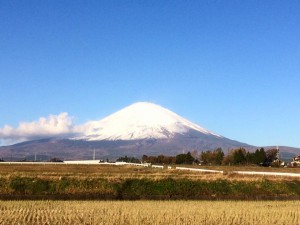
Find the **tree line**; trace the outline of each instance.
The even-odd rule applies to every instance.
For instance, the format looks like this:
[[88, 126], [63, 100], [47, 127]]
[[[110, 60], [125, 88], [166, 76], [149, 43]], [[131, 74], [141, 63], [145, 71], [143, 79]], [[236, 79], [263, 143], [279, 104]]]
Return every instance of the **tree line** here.
[[229, 164], [235, 165], [256, 164], [256, 165], [271, 166], [271, 165], [275, 166], [276, 162], [278, 165], [276, 166], [279, 166], [279, 160], [277, 157], [278, 150], [277, 149], [273, 149], [265, 150], [264, 148], [256, 149], [256, 151], [255, 152], [251, 152], [247, 151], [243, 148], [238, 148], [240, 149], [235, 149], [231, 150], [227, 156], [223, 158], [222, 163], [222, 164], [227, 165], [231, 165]]
[[155, 164], [191, 164], [196, 162], [198, 161], [195, 157], [191, 156], [193, 155], [189, 152], [185, 154], [179, 154], [175, 156], [164, 156], [166, 155], [151, 156], [143, 155], [142, 160], [144, 162]]
[[191, 164], [198, 161], [199, 160], [195, 159], [189, 151], [187, 154], [181, 154], [174, 156], [167, 156], [160, 154], [162, 155], [155, 156], [151, 156], [143, 155], [141, 160], [138, 159], [134, 157], [126, 157], [128, 156], [118, 158], [116, 161], [120, 161], [130, 163], [137, 163], [144, 162], [142, 163], [161, 164]]
[[143, 155], [141, 161], [143, 162], [155, 164], [191, 164], [195, 163], [198, 164], [200, 163], [204, 165], [242, 165], [251, 164], [268, 166], [276, 164], [276, 159], [278, 164], [280, 162], [277, 158], [278, 149], [273, 149], [265, 150], [264, 148], [256, 149], [255, 153], [247, 151], [243, 148], [234, 149], [230, 150], [225, 157], [224, 151], [220, 148], [216, 148], [218, 149], [203, 151], [198, 155], [196, 151], [185, 153], [187, 154], [181, 154], [174, 156], [164, 156], [166, 155], [151, 156]]

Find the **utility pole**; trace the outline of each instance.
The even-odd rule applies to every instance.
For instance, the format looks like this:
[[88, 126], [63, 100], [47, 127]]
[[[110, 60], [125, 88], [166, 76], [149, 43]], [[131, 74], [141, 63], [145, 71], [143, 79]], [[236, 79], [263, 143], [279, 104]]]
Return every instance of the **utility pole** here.
[[93, 155], [93, 160], [95, 160], [95, 150], [94, 148]]
[[277, 155], [276, 156], [279, 161], [280, 159], [279, 146], [277, 144]]

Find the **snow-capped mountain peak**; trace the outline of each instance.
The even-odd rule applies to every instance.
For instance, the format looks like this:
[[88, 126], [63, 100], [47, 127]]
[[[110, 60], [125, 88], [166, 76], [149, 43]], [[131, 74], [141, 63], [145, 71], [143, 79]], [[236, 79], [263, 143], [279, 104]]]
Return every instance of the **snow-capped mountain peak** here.
[[98, 121], [91, 121], [84, 125], [84, 131], [85, 129], [84, 135], [76, 139], [83, 139], [92, 141], [95, 140], [131, 140], [155, 138], [156, 139], [163, 139], [170, 138], [178, 134], [184, 134], [191, 130], [195, 130], [204, 134], [220, 137], [220, 136], [209, 131], [189, 121], [169, 110], [153, 103], [143, 102], [139, 102], [131, 105]]

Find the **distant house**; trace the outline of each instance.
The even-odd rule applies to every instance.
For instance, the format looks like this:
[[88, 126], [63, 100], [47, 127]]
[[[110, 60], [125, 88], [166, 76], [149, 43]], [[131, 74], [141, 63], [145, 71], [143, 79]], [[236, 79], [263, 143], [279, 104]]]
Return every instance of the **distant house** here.
[[297, 157], [293, 157], [293, 161], [290, 163], [295, 166], [300, 166], [300, 156], [295, 156]]

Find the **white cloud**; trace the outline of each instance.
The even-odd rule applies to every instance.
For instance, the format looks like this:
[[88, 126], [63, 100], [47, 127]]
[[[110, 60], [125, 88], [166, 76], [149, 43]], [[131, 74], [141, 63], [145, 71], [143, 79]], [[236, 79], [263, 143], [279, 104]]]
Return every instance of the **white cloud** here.
[[52, 137], [64, 135], [69, 135], [74, 134], [75, 129], [74, 127], [72, 118], [65, 112], [55, 115], [49, 115], [47, 118], [43, 117], [39, 118], [39, 120], [31, 122], [20, 122], [17, 128], [11, 127], [13, 126], [6, 125], [2, 128], [0, 128], [0, 139], [2, 139], [2, 142], [9, 143], [14, 143], [22, 141], [31, 140], [38, 138], [48, 137]]

